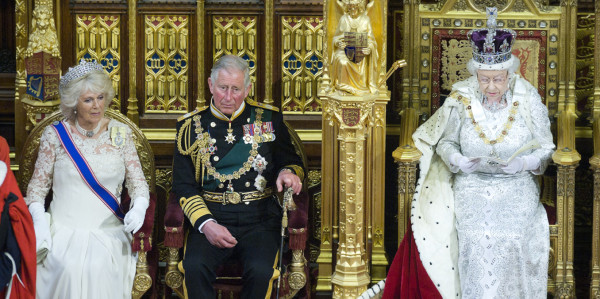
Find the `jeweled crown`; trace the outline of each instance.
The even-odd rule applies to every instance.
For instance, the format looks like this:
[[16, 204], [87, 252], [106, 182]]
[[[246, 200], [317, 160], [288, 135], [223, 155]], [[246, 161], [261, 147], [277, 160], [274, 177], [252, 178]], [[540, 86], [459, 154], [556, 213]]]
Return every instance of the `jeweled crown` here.
[[95, 61], [86, 61], [85, 59], [81, 59], [78, 65], [69, 68], [66, 74], [62, 76], [60, 80], [59, 89], [62, 90], [72, 81], [81, 77], [93, 71], [104, 71], [103, 66], [99, 64]]
[[476, 62], [487, 65], [491, 65], [505, 62], [509, 60], [512, 55], [511, 51], [516, 37], [516, 32], [511, 29], [497, 29], [496, 19], [498, 14], [496, 7], [490, 8], [486, 8], [487, 20], [487, 28], [476, 29], [470, 30], [467, 34], [471, 44], [473, 53], [473, 60]]

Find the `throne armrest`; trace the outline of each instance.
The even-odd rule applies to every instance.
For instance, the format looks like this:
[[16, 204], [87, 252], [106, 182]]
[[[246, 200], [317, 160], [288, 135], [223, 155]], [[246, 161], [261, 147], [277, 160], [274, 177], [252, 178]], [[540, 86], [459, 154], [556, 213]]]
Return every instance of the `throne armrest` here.
[[168, 248], [167, 269], [165, 276], [165, 281], [166, 285], [176, 292], [180, 297], [184, 297], [182, 286], [183, 280], [183, 274], [178, 267], [180, 261], [179, 256], [179, 249], [183, 247], [184, 235], [184, 231], [183, 227], [185, 217], [182, 209], [178, 201], [176, 194], [170, 193], [164, 218], [165, 237], [163, 242], [164, 246]]
[[150, 192], [150, 202], [148, 207], [146, 211], [144, 222], [142, 226], [133, 236], [132, 249], [135, 252], [144, 251], [146, 252], [151, 250], [152, 246], [151, 239], [154, 221], [154, 216], [156, 204], [156, 195]]
[[166, 247], [179, 248], [183, 247], [184, 232], [183, 228], [184, 220], [184, 214], [182, 209], [175, 194], [171, 193], [169, 196], [169, 198], [164, 218], [165, 233], [165, 237], [164, 244]]

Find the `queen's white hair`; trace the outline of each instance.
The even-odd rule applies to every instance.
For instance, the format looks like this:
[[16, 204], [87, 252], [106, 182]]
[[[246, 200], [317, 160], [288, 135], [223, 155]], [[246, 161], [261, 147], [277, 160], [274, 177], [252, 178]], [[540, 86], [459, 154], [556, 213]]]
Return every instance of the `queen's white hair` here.
[[511, 75], [515, 73], [519, 68], [520, 64], [520, 60], [516, 56], [512, 55], [510, 59], [505, 62], [489, 65], [484, 64], [476, 62], [472, 58], [467, 64], [467, 69], [473, 76], [477, 76], [477, 70], [508, 70], [508, 74]]
[[83, 93], [88, 92], [103, 94], [105, 101], [104, 110], [106, 111], [115, 94], [111, 80], [107, 74], [104, 71], [94, 70], [68, 83], [61, 91], [60, 96], [61, 96], [60, 111], [67, 120], [71, 120], [75, 119], [77, 105], [79, 101], [79, 98]]
[[243, 72], [244, 76], [244, 87], [247, 88], [251, 85], [250, 84], [249, 67], [247, 62], [243, 58], [233, 55], [225, 55], [218, 59], [213, 66], [211, 70], [210, 78], [213, 84], [217, 81], [220, 70], [225, 70], [229, 72], [233, 70], [238, 70]]

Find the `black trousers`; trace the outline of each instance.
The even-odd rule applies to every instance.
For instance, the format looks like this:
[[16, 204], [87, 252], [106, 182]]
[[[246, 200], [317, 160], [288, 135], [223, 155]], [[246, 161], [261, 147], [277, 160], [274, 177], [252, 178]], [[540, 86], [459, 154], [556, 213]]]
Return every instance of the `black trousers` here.
[[219, 224], [224, 225], [237, 240], [237, 245], [232, 248], [218, 248], [209, 243], [205, 235], [196, 230], [190, 230], [186, 242], [183, 263], [185, 279], [184, 284], [188, 298], [197, 299], [211, 299], [216, 297], [212, 284], [216, 279], [215, 271], [218, 266], [233, 256], [239, 259], [244, 269], [243, 276], [244, 284], [241, 298], [253, 299], [270, 297], [274, 276], [279, 275], [276, 271], [278, 254], [281, 240], [281, 227], [282, 211], [275, 197], [270, 197], [265, 199], [251, 202], [247, 205], [243, 203], [235, 205], [223, 205], [219, 203], [206, 202], [209, 209]]

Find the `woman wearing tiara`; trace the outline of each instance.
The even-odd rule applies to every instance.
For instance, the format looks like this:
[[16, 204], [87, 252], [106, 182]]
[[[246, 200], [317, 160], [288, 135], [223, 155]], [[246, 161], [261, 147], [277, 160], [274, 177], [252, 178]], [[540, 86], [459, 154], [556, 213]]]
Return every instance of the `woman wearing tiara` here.
[[[149, 203], [149, 191], [128, 126], [117, 121], [105, 118], [104, 114], [114, 95], [111, 81], [99, 63], [81, 60], [80, 64], [71, 69], [61, 78], [59, 89], [61, 99], [60, 108], [65, 120], [47, 127], [41, 137], [38, 157], [33, 176], [28, 185], [26, 201], [33, 219], [38, 253], [37, 298], [130, 298], [135, 272], [136, 258], [131, 249], [132, 234], [142, 226]], [[119, 208], [123, 180], [133, 201], [131, 209], [124, 215]], [[54, 192], [49, 208], [50, 223], [45, 215], [44, 202], [50, 189]], [[47, 254], [43, 261], [39, 261], [41, 248], [47, 248]]]
[[546, 212], [539, 200], [539, 189], [536, 176], [544, 172], [554, 148], [547, 109], [535, 88], [516, 72], [520, 61], [510, 53], [516, 34], [513, 30], [495, 28], [496, 9], [488, 9], [488, 28], [470, 31], [468, 35], [473, 49], [473, 57], [468, 63], [468, 69], [473, 76], [453, 85], [453, 90], [440, 109], [412, 135], [416, 145], [423, 154], [420, 163], [421, 172], [411, 210], [411, 226], [397, 253], [388, 275], [383, 298], [546, 298], [549, 249], [549, 230]]

